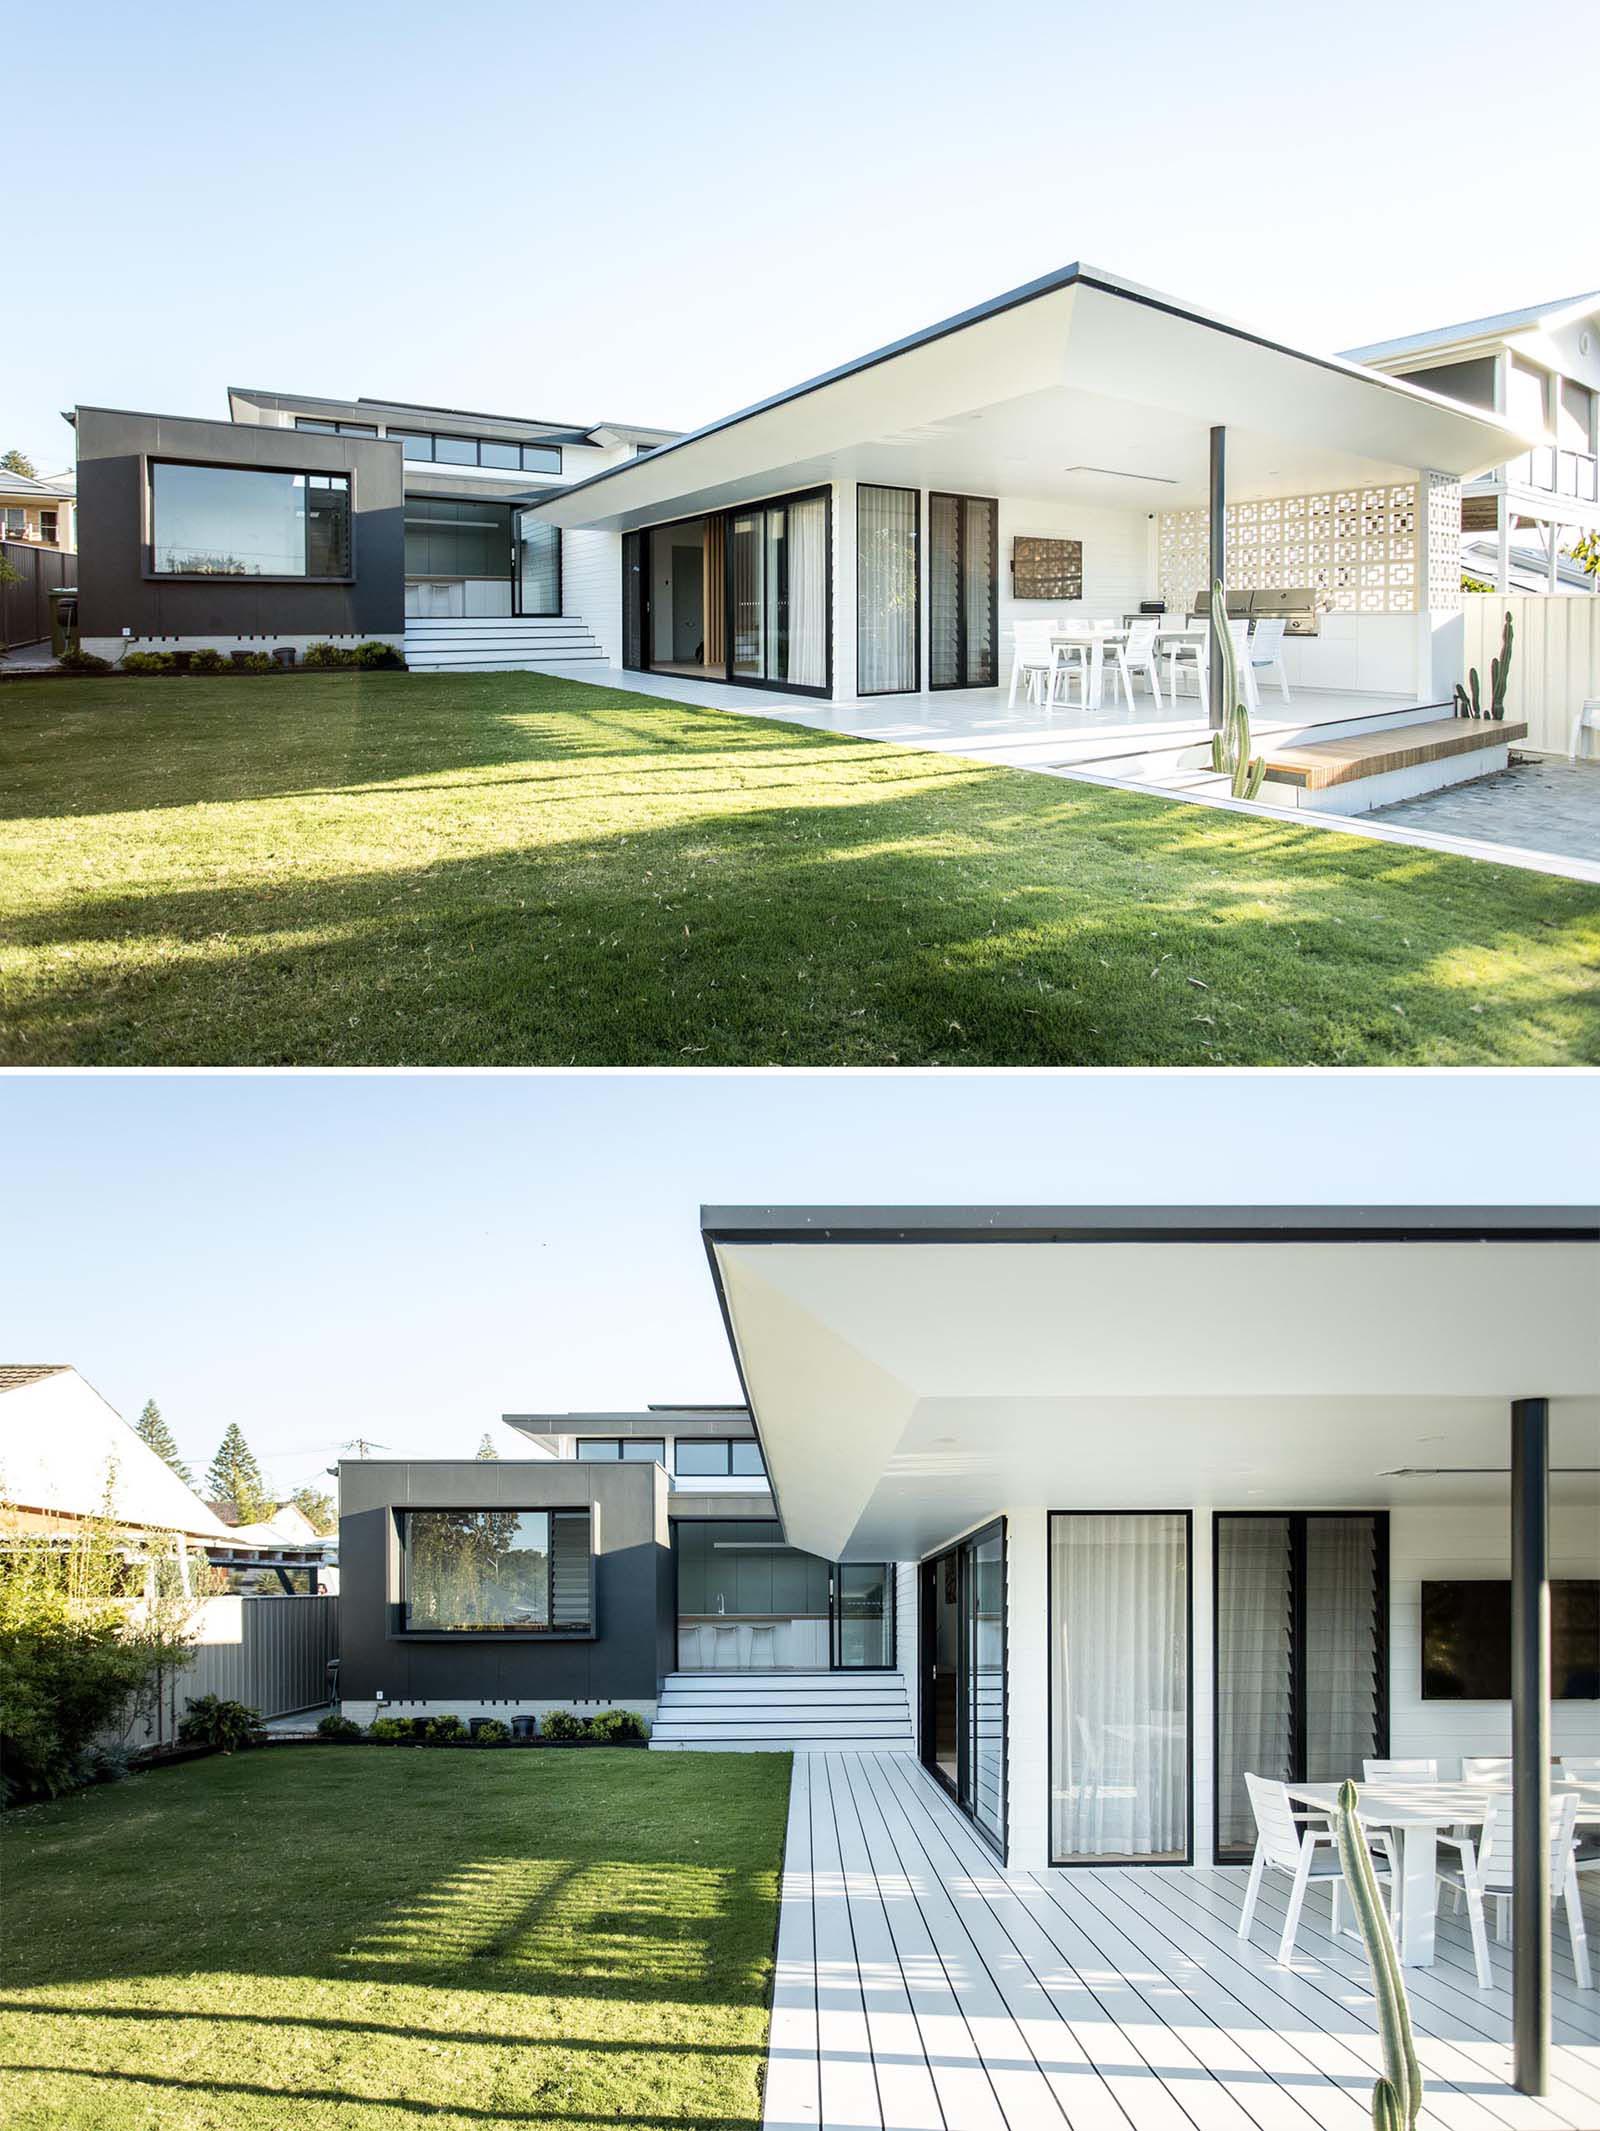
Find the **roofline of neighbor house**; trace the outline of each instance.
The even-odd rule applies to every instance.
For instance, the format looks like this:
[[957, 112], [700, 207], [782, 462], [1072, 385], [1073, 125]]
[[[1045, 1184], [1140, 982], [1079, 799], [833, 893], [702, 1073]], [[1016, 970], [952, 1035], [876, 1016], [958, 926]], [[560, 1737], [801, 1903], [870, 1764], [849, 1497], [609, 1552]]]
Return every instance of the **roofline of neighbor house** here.
[[1342, 351], [1346, 360], [1362, 365], [1404, 354], [1428, 352], [1539, 326], [1558, 327], [1570, 319], [1600, 308], [1600, 290], [1546, 304], [1428, 329], [1389, 340]]
[[668, 439], [678, 433], [648, 425], [599, 422], [587, 424], [524, 417], [367, 395], [350, 396], [294, 393], [263, 388], [226, 387], [231, 420], [236, 401], [287, 408], [361, 408], [387, 415], [413, 415], [452, 421], [495, 424], [506, 429], [538, 432], [535, 441], [587, 443], [603, 428], [632, 436]]
[[[1083, 262], [1075, 262], [823, 372], [673, 439], [649, 454], [652, 465], [673, 452], [1032, 301], [1080, 285], [1215, 330], [1261, 348], [1485, 422], [1504, 431], [1513, 447], [1521, 448], [1521, 433], [1495, 412], [1473, 408], [1340, 356], [1325, 355], [1293, 346], [1216, 313], [1204, 311]], [[640, 461], [628, 461], [567, 485], [561, 495], [568, 496], [630, 472]]]

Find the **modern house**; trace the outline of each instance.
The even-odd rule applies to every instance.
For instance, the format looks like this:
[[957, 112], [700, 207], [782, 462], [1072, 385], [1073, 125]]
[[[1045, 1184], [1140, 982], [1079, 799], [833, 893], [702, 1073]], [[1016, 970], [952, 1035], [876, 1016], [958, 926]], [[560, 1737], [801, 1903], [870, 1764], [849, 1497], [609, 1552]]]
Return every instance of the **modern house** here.
[[24, 476], [0, 468], [0, 539], [69, 553], [74, 547], [75, 477], [71, 472], [46, 477]]
[[840, 700], [1003, 686], [1017, 618], [1189, 607], [1214, 574], [1290, 621], [1286, 676], [1329, 713], [1445, 702], [1458, 667], [1460, 489], [1534, 440], [1511, 419], [1356, 364], [1297, 348], [1099, 270], [1074, 264], [682, 436], [624, 425], [533, 422], [390, 402], [232, 391], [227, 423], [79, 407], [75, 419], [84, 514], [80, 619], [87, 648], [302, 645], [319, 635], [403, 640], [411, 662], [577, 664]]
[[610, 565], [609, 543], [562, 539], [528, 514], [530, 499], [654, 447], [671, 433], [627, 425], [535, 421], [385, 400], [332, 398], [232, 389], [227, 422], [79, 407], [73, 412], [87, 542], [79, 559], [80, 627], [84, 647], [113, 658], [126, 648], [295, 649], [318, 639], [403, 641], [413, 666], [499, 667], [600, 655], [581, 618], [594, 597], [594, 573]]
[[1462, 526], [1469, 575], [1487, 573], [1500, 593], [1521, 589], [1516, 535], [1531, 535], [1543, 553], [1542, 590], [1600, 592], [1600, 576], [1587, 577], [1562, 558], [1562, 547], [1581, 535], [1600, 533], [1600, 290], [1585, 295], [1429, 330], [1347, 351], [1348, 359], [1480, 408], [1499, 412], [1540, 439], [1532, 448], [1463, 483]]
[[[1147, 1887], [1179, 2004], [1197, 1986], [1179, 1934], [1220, 1906], [1230, 1946], [1242, 1887], [1213, 1868], [1248, 1861], [1257, 1833], [1245, 1776], [1302, 1784], [1360, 1776], [1367, 1759], [1425, 1759], [1449, 1780], [1474, 1756], [1510, 1755], [1519, 1797], [1536, 1799], [1552, 1754], [1600, 1756], [1600, 1209], [1294, 1208], [703, 1208], [703, 1245], [748, 1406], [505, 1416], [530, 1439], [521, 1461], [360, 1463], [342, 1468], [343, 1688], [348, 1712], [514, 1716], [619, 1703], [655, 1714], [655, 1748], [797, 1749], [790, 1861], [806, 1917], [812, 2055], [829, 1989], [861, 2008], [875, 1954], [849, 1939], [844, 1872], [868, 1888], [857, 1929], [885, 1928], [849, 1843], [886, 1844], [886, 1870], [949, 1875], [938, 1846], [967, 1854], [952, 1883], [970, 1908], [1082, 1879], [1092, 1934], [1105, 1932], [1106, 1874]], [[1551, 1971], [1532, 1925], [1518, 1925], [1516, 1989], [1548, 2007]], [[1403, 1956], [1422, 1969], [1433, 1960], [1433, 1910], [1408, 1892]], [[1600, 2042], [1600, 2010], [1566, 2005], [1562, 2035]], [[1542, 1809], [1516, 1822], [1519, 1877], [1537, 1853]], [[1197, 1873], [1191, 1902], [1144, 1868]], [[1518, 2012], [1518, 2080], [1541, 2077]], [[1432, 1889], [1434, 1853], [1419, 1846], [1405, 1869]], [[967, 1962], [978, 1926], [944, 1923]], [[1499, 2010], [1464, 2030], [1492, 2039], [1506, 2023]], [[815, 1842], [837, 1861], [809, 1879]]]

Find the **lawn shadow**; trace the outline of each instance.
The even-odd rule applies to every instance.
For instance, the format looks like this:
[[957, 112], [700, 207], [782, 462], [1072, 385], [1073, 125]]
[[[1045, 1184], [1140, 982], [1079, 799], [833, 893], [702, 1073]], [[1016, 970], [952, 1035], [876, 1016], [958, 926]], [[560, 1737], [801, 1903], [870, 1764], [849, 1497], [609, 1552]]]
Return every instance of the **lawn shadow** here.
[[[770, 795], [708, 810], [687, 793], [678, 819], [391, 866], [170, 891], [95, 893], [31, 911], [11, 932], [45, 972], [12, 1006], [0, 1053], [7, 1063], [294, 1064], [996, 1063], [1003, 1064], [1600, 1062], [1600, 889], [1466, 859], [923, 756], [906, 756], [884, 790], [850, 779], [847, 799]], [[754, 724], [760, 747], [784, 729]]]

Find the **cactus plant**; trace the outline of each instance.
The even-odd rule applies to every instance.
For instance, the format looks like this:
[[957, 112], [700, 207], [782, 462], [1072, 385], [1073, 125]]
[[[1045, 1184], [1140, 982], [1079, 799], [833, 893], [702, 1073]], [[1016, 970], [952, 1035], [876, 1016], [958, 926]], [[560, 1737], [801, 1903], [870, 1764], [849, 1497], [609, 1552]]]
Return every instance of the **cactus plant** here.
[[1500, 656], [1491, 660], [1491, 692], [1490, 715], [1495, 720], [1504, 720], [1506, 692], [1511, 662], [1514, 632], [1511, 615], [1508, 609], [1504, 616]]
[[1370, 1968], [1384, 2062], [1384, 2074], [1375, 2084], [1371, 2101], [1373, 2131], [1414, 2131], [1421, 2108], [1423, 2085], [1413, 2041], [1405, 1989], [1389, 1919], [1381, 1901], [1365, 1837], [1358, 1815], [1356, 1785], [1348, 1780], [1340, 1786], [1334, 1824], [1340, 1864]]
[[1472, 714], [1471, 707], [1466, 690], [1461, 684], [1457, 683], [1454, 689], [1455, 716], [1459, 718], [1466, 718]]
[[1266, 759], [1250, 755], [1251, 736], [1248, 709], [1241, 697], [1234, 644], [1227, 618], [1225, 589], [1220, 581], [1213, 581], [1211, 596], [1211, 623], [1220, 647], [1223, 671], [1222, 728], [1212, 738], [1212, 763], [1216, 774], [1229, 776], [1232, 797], [1255, 799], [1265, 777]]

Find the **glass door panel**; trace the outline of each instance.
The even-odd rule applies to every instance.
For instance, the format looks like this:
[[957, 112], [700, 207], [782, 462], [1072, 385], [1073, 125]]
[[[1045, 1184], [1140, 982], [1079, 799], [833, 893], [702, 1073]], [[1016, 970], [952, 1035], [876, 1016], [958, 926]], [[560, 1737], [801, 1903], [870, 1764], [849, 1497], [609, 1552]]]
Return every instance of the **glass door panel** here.
[[766, 514], [759, 511], [734, 515], [729, 521], [727, 539], [730, 578], [731, 670], [734, 676], [749, 679], [766, 678], [766, 629], [767, 613], [765, 587]]
[[1189, 1562], [1187, 1515], [1181, 1512], [1147, 1514], [1053, 1513], [1050, 1520], [1051, 1858], [1054, 1864], [1108, 1860], [1184, 1863], [1189, 1853]]
[[838, 1564], [834, 1569], [832, 1663], [834, 1669], [883, 1669], [894, 1665], [894, 1642], [892, 1565], [887, 1563]]

